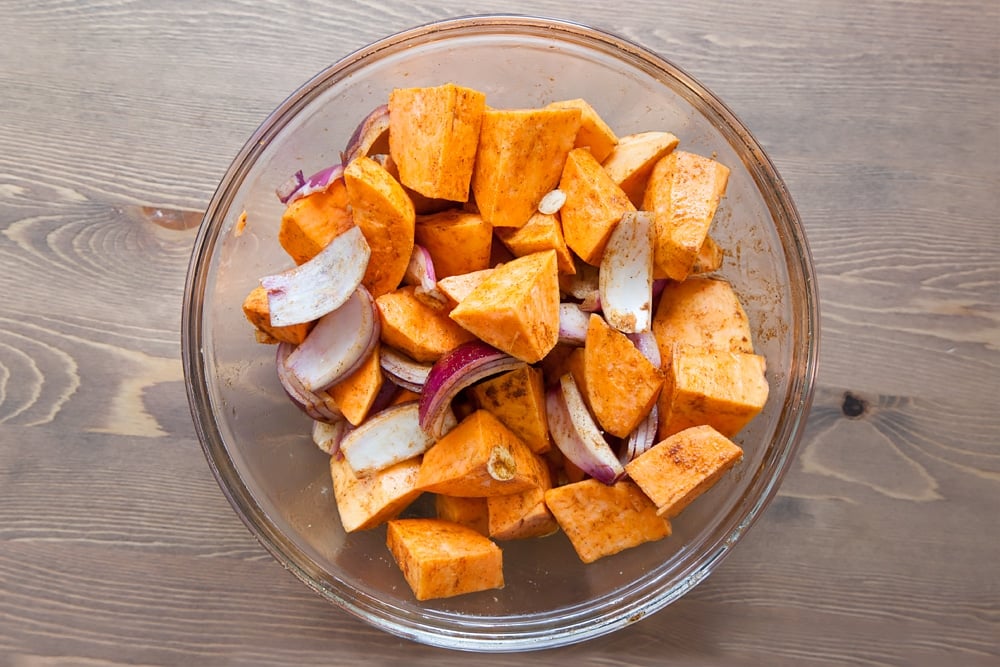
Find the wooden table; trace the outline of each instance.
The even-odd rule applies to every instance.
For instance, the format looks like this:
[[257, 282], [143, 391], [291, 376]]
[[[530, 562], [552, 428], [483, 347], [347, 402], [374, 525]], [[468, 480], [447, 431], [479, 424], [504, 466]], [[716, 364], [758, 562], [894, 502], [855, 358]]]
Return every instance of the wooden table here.
[[[515, 665], [528, 656], [474, 656], [419, 646], [380, 633], [320, 599], [272, 560], [233, 513], [206, 465], [189, 414], [181, 371], [179, 322], [185, 270], [201, 213], [234, 154], [268, 112], [310, 75], [359, 46], [413, 24], [500, 6], [473, 0], [448, 8], [425, 2], [138, 2], [0, 0], [0, 457], [0, 665], [338, 664]], [[575, 19], [633, 38], [677, 63], [719, 94], [750, 127], [772, 156], [801, 209], [815, 257], [822, 303], [823, 344], [816, 402], [797, 462], [767, 513], [715, 574], [677, 604], [610, 637], [533, 657], [557, 665], [996, 665], [1000, 659], [1000, 119], [1000, 5], [991, 0], [898, 2], [646, 2], [592, 9], [565, 0], [507, 1], [505, 10]]]

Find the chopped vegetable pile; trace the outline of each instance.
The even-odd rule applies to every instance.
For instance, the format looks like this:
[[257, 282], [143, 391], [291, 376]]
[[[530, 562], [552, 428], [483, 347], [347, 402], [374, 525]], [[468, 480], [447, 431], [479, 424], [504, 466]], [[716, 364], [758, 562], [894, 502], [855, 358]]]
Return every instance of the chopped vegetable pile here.
[[[286, 206], [277, 239], [290, 258], [290, 269], [261, 279], [242, 306], [259, 342], [276, 344], [277, 376], [289, 397], [313, 420], [313, 441], [330, 456], [330, 471], [340, 520], [346, 532], [385, 527], [386, 545], [419, 601], [503, 587], [502, 542], [563, 534], [586, 563], [671, 535], [671, 520], [743, 458], [733, 439], [762, 409], [769, 395], [763, 356], [755, 355], [747, 316], [731, 284], [713, 274], [722, 264], [724, 251], [708, 233], [728, 183], [729, 168], [711, 158], [683, 151], [676, 136], [659, 130], [619, 137], [587, 102], [578, 98], [529, 109], [492, 109], [481, 92], [450, 84], [435, 87], [397, 89], [362, 121], [342, 152], [342, 161], [306, 179], [300, 171], [275, 191]], [[422, 494], [434, 494], [435, 516], [398, 518]]]

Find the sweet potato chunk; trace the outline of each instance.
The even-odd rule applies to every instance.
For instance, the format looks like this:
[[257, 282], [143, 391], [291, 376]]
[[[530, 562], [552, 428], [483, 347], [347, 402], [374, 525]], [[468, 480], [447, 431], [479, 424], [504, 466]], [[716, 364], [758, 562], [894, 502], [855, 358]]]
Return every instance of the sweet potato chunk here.
[[710, 425], [727, 437], [733, 437], [761, 411], [767, 399], [769, 387], [765, 375], [765, 359], [761, 356], [739, 352], [717, 351], [686, 347], [675, 347], [668, 367], [659, 403], [659, 419], [658, 438], [662, 439], [692, 426]]
[[707, 274], [718, 270], [722, 265], [724, 258], [724, 251], [711, 236], [706, 236], [705, 240], [699, 250], [691, 269], [690, 275]]
[[669, 360], [676, 345], [751, 353], [753, 349], [749, 321], [741, 304], [730, 283], [720, 278], [692, 277], [682, 282], [670, 282], [664, 288], [652, 321], [652, 330], [657, 342], [662, 359]]
[[581, 112], [581, 124], [576, 136], [574, 147], [581, 147], [588, 148], [597, 161], [602, 162], [612, 151], [618, 142], [618, 137], [610, 126], [604, 121], [593, 107], [584, 99], [560, 100], [549, 104], [547, 108], [578, 108]]
[[395, 519], [388, 522], [386, 544], [418, 601], [456, 596], [462, 594], [504, 587], [501, 550], [493, 541], [472, 529], [453, 522], [430, 518]]
[[550, 250], [515, 259], [495, 269], [450, 312], [450, 317], [464, 328], [491, 345], [528, 363], [534, 363], [542, 359], [558, 340], [559, 318], [559, 291], [557, 262], [555, 252]]
[[540, 485], [520, 493], [487, 497], [489, 535], [494, 539], [503, 540], [523, 539], [548, 535], [558, 530], [558, 525], [545, 502], [545, 492], [552, 487], [551, 477], [546, 463], [540, 459], [536, 459], [539, 469]]
[[485, 536], [489, 535], [488, 499], [483, 497], [470, 498], [435, 494], [435, 514], [437, 518], [457, 523], [468, 527]]
[[525, 109], [499, 110], [489, 108], [484, 112], [477, 156], [472, 178], [472, 188], [476, 203], [483, 217], [495, 227], [521, 227], [536, 210], [540, 199], [559, 182], [566, 156], [572, 147], [580, 126], [580, 110], [575, 108], [555, 109]]
[[624, 213], [636, 209], [621, 188], [613, 182], [608, 174], [586, 149], [573, 149], [567, 156], [559, 187], [566, 195], [566, 202], [560, 210], [560, 215], [566, 244], [586, 263], [598, 266], [608, 239]]
[[450, 276], [443, 278], [438, 281], [438, 287], [443, 294], [450, 300], [453, 306], [465, 299], [488, 276], [493, 272], [494, 268], [490, 268], [468, 273]]
[[456, 209], [452, 209], [434, 214], [417, 217], [414, 240], [428, 250], [432, 258], [437, 279], [485, 269], [490, 267], [492, 240], [492, 226], [483, 219], [481, 215]]
[[558, 268], [561, 274], [574, 274], [576, 270], [572, 255], [565, 241], [560, 220], [557, 215], [540, 213], [536, 211], [524, 226], [517, 228], [496, 228], [496, 235], [511, 252], [514, 256], [518, 257], [549, 249], [556, 251]]
[[326, 389], [329, 394], [343, 415], [352, 425], [357, 426], [364, 420], [375, 401], [382, 387], [384, 379], [380, 363], [380, 349], [377, 345], [375, 350], [368, 357], [357, 370], [350, 375]]
[[709, 425], [688, 428], [665, 439], [634, 459], [625, 466], [629, 476], [656, 505], [660, 515], [669, 518], [676, 516], [695, 499], [713, 486], [724, 473], [741, 460], [743, 452], [741, 448]]
[[477, 410], [463, 420], [425, 452], [418, 479], [418, 486], [425, 491], [463, 497], [483, 497], [521, 492], [540, 485], [536, 455], [514, 434], [495, 417], [485, 410]]
[[641, 208], [648, 178], [655, 165], [661, 158], [675, 149], [679, 142], [676, 136], [668, 132], [652, 131], [622, 136], [612, 153], [601, 163], [611, 178], [626, 194], [636, 207]]
[[661, 373], [635, 346], [625, 335], [609, 326], [599, 315], [593, 314], [590, 318], [583, 354], [583, 373], [585, 381], [581, 390], [597, 421], [604, 430], [618, 437], [627, 437], [645, 417], [658, 398], [663, 382]]
[[450, 319], [446, 311], [439, 310], [428, 305], [418, 297], [414, 286], [405, 286], [379, 296], [375, 301], [379, 313], [381, 326], [381, 339], [384, 343], [405, 353], [415, 360], [422, 362], [433, 362], [462, 343], [475, 339], [475, 336]]
[[542, 373], [539, 369], [526, 365], [521, 368], [487, 379], [472, 387], [471, 393], [479, 407], [490, 412], [519, 437], [536, 453], [542, 453], [550, 449], [550, 442], [545, 403], [545, 391]]
[[334, 238], [354, 225], [353, 218], [348, 205], [348, 198], [344, 179], [337, 179], [324, 191], [310, 194], [292, 201], [286, 208], [282, 216], [278, 236], [279, 243], [297, 264], [302, 264], [313, 258]]
[[286, 342], [297, 345], [303, 341], [312, 326], [311, 322], [290, 325], [276, 326], [271, 325], [267, 291], [264, 287], [258, 285], [248, 294], [243, 303], [242, 307], [245, 317], [258, 331], [268, 336], [268, 342]]
[[412, 204], [399, 183], [375, 161], [367, 157], [360, 157], [350, 161], [345, 170], [345, 181], [355, 223], [360, 227], [371, 250], [371, 257], [362, 283], [375, 298], [394, 289], [401, 283], [412, 253], [414, 241], [415, 212]]
[[647, 183], [642, 209], [654, 212], [657, 238], [654, 251], [654, 277], [682, 281], [689, 275], [699, 251], [708, 235], [709, 229], [728, 183], [729, 168], [714, 160], [682, 151], [673, 151], [656, 163]]
[[569, 539], [581, 560], [588, 563], [644, 543], [661, 539], [670, 535], [671, 526], [668, 520], [658, 515], [656, 505], [630, 480], [624, 479], [612, 485], [606, 485], [593, 478], [549, 489], [545, 495], [546, 504]]
[[389, 133], [390, 154], [399, 171], [401, 183], [426, 197], [461, 202], [467, 202], [485, 106], [485, 95], [481, 92], [449, 83], [438, 87], [394, 89], [390, 94], [388, 103], [391, 121]]
[[396, 516], [422, 493], [415, 487], [420, 464], [419, 459], [401, 462], [383, 470], [360, 477], [356, 476], [344, 457], [331, 456], [330, 467], [335, 499], [342, 524], [346, 532], [370, 529]]

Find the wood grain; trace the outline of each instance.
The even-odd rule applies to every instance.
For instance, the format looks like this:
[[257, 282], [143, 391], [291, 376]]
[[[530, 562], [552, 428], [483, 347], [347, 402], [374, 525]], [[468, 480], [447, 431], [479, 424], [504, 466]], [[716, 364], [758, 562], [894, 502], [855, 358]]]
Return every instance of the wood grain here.
[[[205, 462], [188, 411], [181, 368], [179, 322], [188, 257], [200, 216], [229, 162], [256, 126], [305, 79], [352, 50], [396, 30], [448, 16], [496, 10], [492, 3], [275, 2], [226, 1], [0, 0], [0, 352], [0, 665], [466, 665], [472, 658], [387, 636], [321, 600], [272, 559], [232, 512]], [[845, 2], [653, 2], [587, 7], [561, 0], [510, 1], [504, 10], [568, 18], [612, 30], [673, 60], [721, 96], [767, 148], [798, 204], [814, 254], [822, 305], [822, 348], [818, 392], [798, 458], [769, 510], [713, 575], [678, 603], [607, 638], [531, 656], [553, 665], [1000, 665], [1000, 569], [995, 538], [1000, 499], [1000, 92], [1000, 5], [985, 0]], [[481, 665], [521, 665], [527, 656], [476, 656]]]

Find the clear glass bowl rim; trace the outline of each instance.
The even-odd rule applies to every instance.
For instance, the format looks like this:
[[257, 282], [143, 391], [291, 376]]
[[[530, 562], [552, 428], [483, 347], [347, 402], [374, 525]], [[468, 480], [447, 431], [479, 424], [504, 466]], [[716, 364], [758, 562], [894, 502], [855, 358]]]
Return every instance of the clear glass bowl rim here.
[[[669, 605], [707, 577], [770, 503], [793, 459], [811, 406], [819, 351], [819, 308], [812, 257], [794, 201], [765, 151], [727, 106], [699, 82], [661, 56], [608, 31], [561, 19], [514, 14], [483, 14], [442, 20], [397, 32], [343, 57], [298, 88], [262, 122], [234, 159], [210, 201], [194, 244], [186, 278], [181, 325], [182, 358], [190, 410], [203, 451], [219, 486], [242, 521], [264, 548], [284, 567], [314, 591], [351, 614], [391, 634], [434, 646], [478, 652], [511, 652], [557, 647], [597, 638], [624, 627]], [[773, 451], [751, 484], [754, 501], [745, 512], [724, 517], [702, 559], [681, 573], [670, 573], [677, 583], [665, 588], [657, 578], [643, 578], [623, 590], [616, 606], [584, 607], [560, 616], [539, 614], [524, 618], [481, 619], [474, 623], [453, 623], [446, 619], [411, 614], [358, 591], [331, 577], [278, 531], [241, 480], [219, 432], [207, 388], [202, 326], [207, 265], [214, 252], [226, 210], [251, 165], [281, 128], [325, 86], [385, 51], [453, 33], [494, 32], [500, 30], [517, 30], [614, 50], [629, 64], [677, 81], [679, 92], [702, 113], [714, 117], [716, 127], [734, 144], [764, 197], [782, 241], [790, 282], [801, 287], [791, 327], [801, 346], [794, 346], [789, 386], [773, 441], [785, 445]]]

